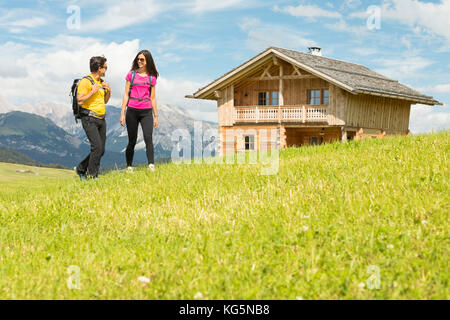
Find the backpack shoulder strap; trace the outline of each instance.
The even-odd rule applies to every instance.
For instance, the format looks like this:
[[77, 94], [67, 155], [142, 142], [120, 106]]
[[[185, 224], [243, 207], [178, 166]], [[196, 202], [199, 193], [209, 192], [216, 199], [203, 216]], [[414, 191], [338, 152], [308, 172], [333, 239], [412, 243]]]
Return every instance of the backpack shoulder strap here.
[[132, 71], [130, 85], [130, 89], [132, 87], [134, 82], [135, 76], [136, 75], [135, 71]]
[[152, 90], [151, 92], [152, 88], [152, 79], [153, 79], [152, 75], [149, 75], [149, 81], [150, 85], [149, 89], [150, 93], [150, 96], [151, 98], [151, 94]]
[[128, 95], [130, 96], [134, 81], [135, 77], [135, 72], [133, 69], [132, 71], [130, 85]]
[[95, 82], [94, 83], [94, 79], [91, 79], [93, 78], [89, 75], [82, 78], [85, 79], [85, 78], [89, 80], [90, 81], [93, 86]]

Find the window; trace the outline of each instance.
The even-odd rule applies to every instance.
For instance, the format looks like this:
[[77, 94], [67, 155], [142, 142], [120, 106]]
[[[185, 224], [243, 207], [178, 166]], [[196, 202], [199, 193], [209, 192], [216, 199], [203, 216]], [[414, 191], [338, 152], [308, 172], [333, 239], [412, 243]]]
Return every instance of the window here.
[[325, 89], [327, 90], [323, 90], [323, 103], [324, 105], [328, 105], [329, 103], [329, 90]]
[[318, 137], [311, 137], [311, 145], [318, 145]]
[[258, 105], [262, 105], [262, 106], [270, 104], [269, 103], [269, 92], [259, 92], [258, 95]]
[[321, 103], [321, 90], [310, 90], [308, 96], [309, 105], [320, 105]]
[[245, 137], [245, 150], [254, 150], [254, 144], [255, 136], [253, 135], [248, 135], [246, 136]]
[[271, 105], [275, 106], [279, 105], [279, 92], [271, 92], [271, 103], [272, 101]]
[[315, 90], [308, 90], [308, 104], [311, 105], [328, 105], [329, 103], [329, 91], [328, 89], [324, 89], [320, 90], [319, 89]]
[[276, 91], [272, 92], [259, 92], [258, 95], [258, 105], [264, 106], [267, 105], [279, 105], [279, 92], [274, 92]]

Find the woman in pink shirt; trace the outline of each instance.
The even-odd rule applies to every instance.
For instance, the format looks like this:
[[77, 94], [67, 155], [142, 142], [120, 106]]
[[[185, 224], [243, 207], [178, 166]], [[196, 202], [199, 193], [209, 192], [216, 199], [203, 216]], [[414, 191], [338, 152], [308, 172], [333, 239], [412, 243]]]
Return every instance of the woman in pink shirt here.
[[138, 53], [133, 62], [132, 68], [126, 77], [126, 82], [121, 114], [120, 122], [123, 127], [126, 123], [129, 141], [126, 151], [126, 159], [128, 170], [132, 172], [132, 166], [135, 146], [137, 140], [139, 122], [142, 127], [146, 149], [147, 158], [150, 170], [154, 171], [154, 148], [152, 138], [153, 128], [157, 128], [158, 122], [155, 88], [158, 74], [154, 61], [151, 54], [148, 50], [143, 50]]

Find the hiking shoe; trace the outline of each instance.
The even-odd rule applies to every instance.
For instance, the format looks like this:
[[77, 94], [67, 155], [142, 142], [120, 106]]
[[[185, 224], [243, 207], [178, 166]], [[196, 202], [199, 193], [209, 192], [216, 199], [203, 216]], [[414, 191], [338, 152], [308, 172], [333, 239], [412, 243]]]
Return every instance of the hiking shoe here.
[[155, 171], [154, 164], [149, 164], [149, 166], [148, 166], [150, 170], [151, 171]]
[[80, 171], [79, 171], [77, 167], [74, 167], [74, 170], [79, 177], [81, 181], [82, 180], [83, 182], [83, 180], [87, 180], [86, 174]]
[[130, 166], [128, 167], [127, 168], [126, 172], [129, 173], [133, 173], [134, 172], [134, 168]]

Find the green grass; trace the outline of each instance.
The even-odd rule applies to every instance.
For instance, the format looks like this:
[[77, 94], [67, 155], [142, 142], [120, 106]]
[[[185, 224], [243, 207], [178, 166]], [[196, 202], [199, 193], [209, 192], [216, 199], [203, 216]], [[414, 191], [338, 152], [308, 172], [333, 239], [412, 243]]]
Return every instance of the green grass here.
[[[338, 143], [315, 147], [292, 148], [280, 151], [280, 166], [277, 175], [261, 176], [262, 165], [240, 164], [228, 165], [162, 164], [153, 173], [143, 168], [132, 174], [116, 171], [101, 177], [100, 181], [81, 182], [77, 178], [38, 180], [33, 188], [26, 181], [2, 182], [0, 194], [0, 299], [192, 299], [200, 291], [204, 299], [375, 299], [447, 299], [449, 291], [448, 247], [450, 131], [427, 135]], [[80, 290], [69, 290], [66, 284], [71, 264], [80, 267]], [[367, 279], [371, 276], [370, 265], [380, 270], [380, 289], [367, 288]], [[140, 276], [150, 278], [148, 285], [137, 280]], [[18, 191], [21, 182], [25, 187]]]
[[[25, 182], [31, 182], [35, 185], [38, 180], [44, 183], [50, 179], [62, 179], [70, 177], [74, 177], [77, 175], [73, 172], [75, 171], [50, 168], [39, 167], [16, 164], [6, 163], [0, 162], [0, 183], [9, 182], [19, 182], [17, 183], [8, 183], [7, 186], [15, 186], [13, 185], [21, 186]], [[32, 172], [17, 172], [21, 170]]]

